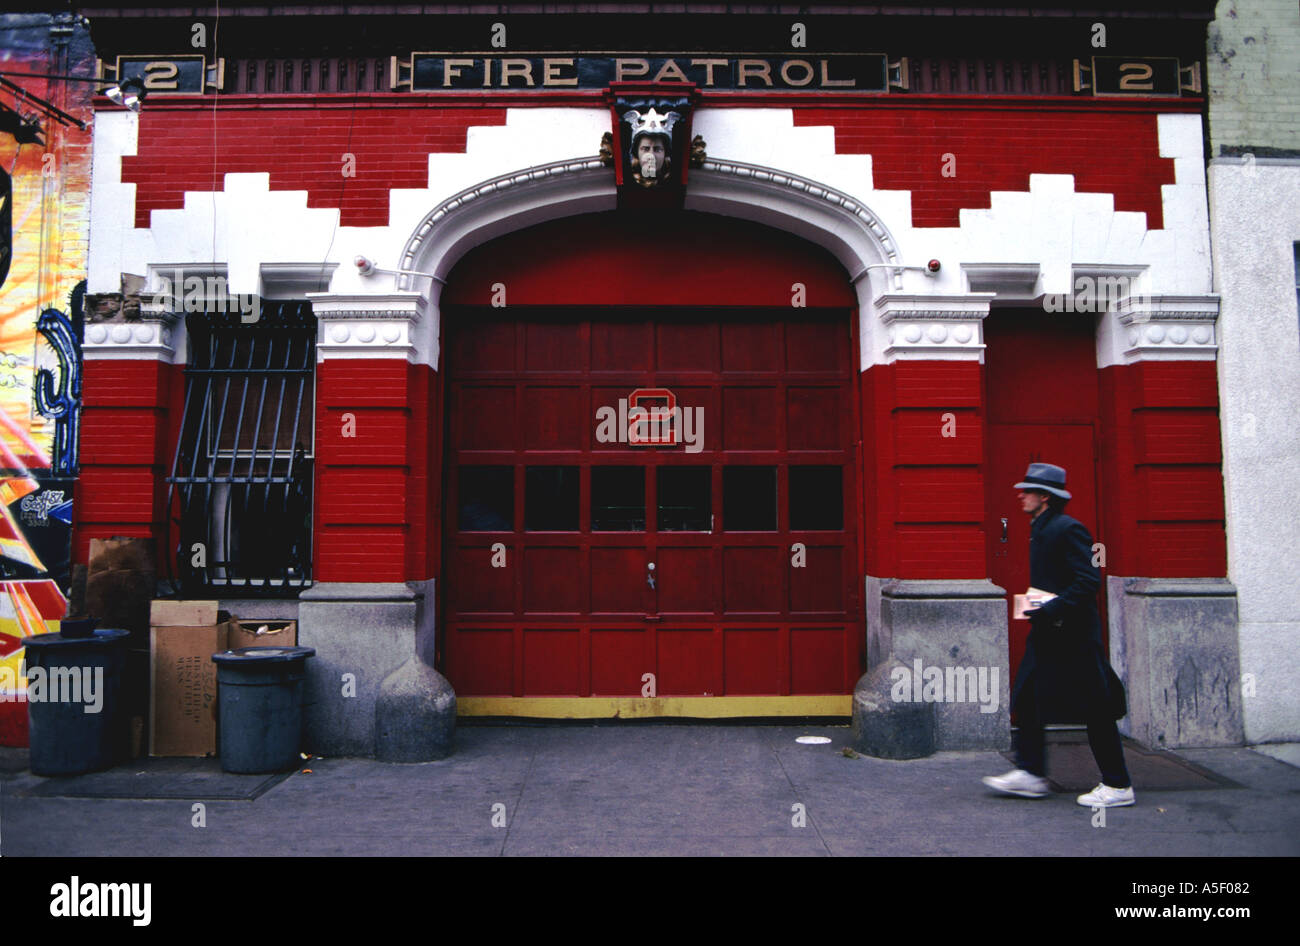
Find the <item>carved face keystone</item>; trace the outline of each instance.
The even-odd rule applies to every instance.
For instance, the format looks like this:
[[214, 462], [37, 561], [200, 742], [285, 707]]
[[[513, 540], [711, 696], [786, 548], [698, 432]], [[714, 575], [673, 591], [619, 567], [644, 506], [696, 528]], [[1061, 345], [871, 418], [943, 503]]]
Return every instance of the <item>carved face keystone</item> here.
[[663, 140], [656, 136], [643, 136], [637, 144], [636, 155], [642, 176], [649, 178], [656, 178], [664, 167], [665, 149]]

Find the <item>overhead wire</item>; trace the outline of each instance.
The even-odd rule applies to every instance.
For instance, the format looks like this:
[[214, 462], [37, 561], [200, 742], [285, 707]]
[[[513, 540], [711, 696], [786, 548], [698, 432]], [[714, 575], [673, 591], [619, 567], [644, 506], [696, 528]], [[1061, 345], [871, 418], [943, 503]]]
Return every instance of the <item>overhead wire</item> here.
[[[212, 217], [212, 245], [211, 262], [214, 268], [217, 264], [216, 252], [217, 234], [217, 217], [218, 135], [217, 122], [220, 88], [215, 88], [213, 95], [212, 126], [212, 172], [211, 195]], [[212, 59], [213, 63], [219, 63], [219, 33], [221, 17], [220, 0], [216, 0], [213, 28]], [[200, 80], [206, 89], [207, 77], [207, 57], [204, 57], [204, 73]]]
[[[338, 217], [336, 218], [322, 263], [319, 279], [323, 281], [330, 257], [341, 221], [344, 208], [343, 204], [346, 188], [347, 175], [343, 173], [340, 167], [341, 183], [339, 197]], [[359, 97], [361, 89], [360, 70], [358, 69], [353, 72], [354, 94], [351, 107], [347, 141], [345, 148], [344, 156], [352, 155], [351, 147]], [[342, 155], [340, 160], [346, 160]], [[355, 174], [355, 164], [353, 170]]]

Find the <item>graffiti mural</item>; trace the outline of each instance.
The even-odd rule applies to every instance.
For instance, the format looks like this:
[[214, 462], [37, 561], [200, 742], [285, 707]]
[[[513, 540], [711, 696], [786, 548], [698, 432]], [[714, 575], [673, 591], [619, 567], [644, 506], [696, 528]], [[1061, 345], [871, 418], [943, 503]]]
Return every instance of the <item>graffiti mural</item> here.
[[37, 373], [34, 397], [36, 413], [54, 420], [52, 471], [59, 476], [75, 476], [78, 453], [78, 422], [81, 399], [80, 349], [83, 318], [81, 310], [85, 284], [83, 280], [74, 291], [73, 319], [54, 309], [47, 309], [40, 317], [37, 328], [57, 357], [58, 369], [40, 368]]
[[78, 459], [78, 425], [81, 403], [81, 345], [87, 257], [90, 174], [90, 132], [79, 125], [91, 121], [94, 84], [51, 80], [44, 76], [92, 77], [95, 57], [86, 29], [65, 14], [0, 14], [0, 625], [0, 746], [27, 743], [23, 639], [57, 629], [67, 610], [71, 530]]

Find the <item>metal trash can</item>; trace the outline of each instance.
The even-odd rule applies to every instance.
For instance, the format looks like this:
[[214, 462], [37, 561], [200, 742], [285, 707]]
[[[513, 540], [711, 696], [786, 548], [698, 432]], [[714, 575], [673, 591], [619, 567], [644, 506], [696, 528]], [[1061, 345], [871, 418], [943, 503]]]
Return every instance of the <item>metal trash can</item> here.
[[100, 629], [81, 636], [87, 629], [81, 626], [69, 634], [58, 632], [24, 638], [28, 704], [30, 767], [32, 774], [43, 776], [76, 775], [108, 768], [125, 759], [127, 730], [122, 709], [121, 684], [129, 632], [123, 629]]
[[219, 713], [219, 754], [223, 770], [234, 773], [264, 773], [284, 771], [298, 764], [303, 728], [303, 695], [306, 659], [316, 654], [312, 647], [254, 646], [216, 653], [211, 658], [217, 665]]

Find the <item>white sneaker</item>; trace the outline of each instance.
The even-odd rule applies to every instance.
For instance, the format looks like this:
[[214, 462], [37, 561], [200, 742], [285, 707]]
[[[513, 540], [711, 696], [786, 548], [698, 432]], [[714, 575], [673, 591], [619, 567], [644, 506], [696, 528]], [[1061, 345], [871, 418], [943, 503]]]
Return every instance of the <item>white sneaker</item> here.
[[1042, 798], [1049, 794], [1049, 785], [1046, 779], [1034, 775], [1022, 769], [1016, 768], [1001, 776], [991, 776], [982, 778], [983, 784], [1001, 793], [1029, 798]]
[[1132, 787], [1122, 789], [1110, 787], [1103, 783], [1097, 785], [1091, 792], [1078, 796], [1077, 801], [1079, 805], [1092, 808], [1097, 807], [1107, 808], [1112, 807], [1130, 806], [1135, 804], [1135, 795]]

